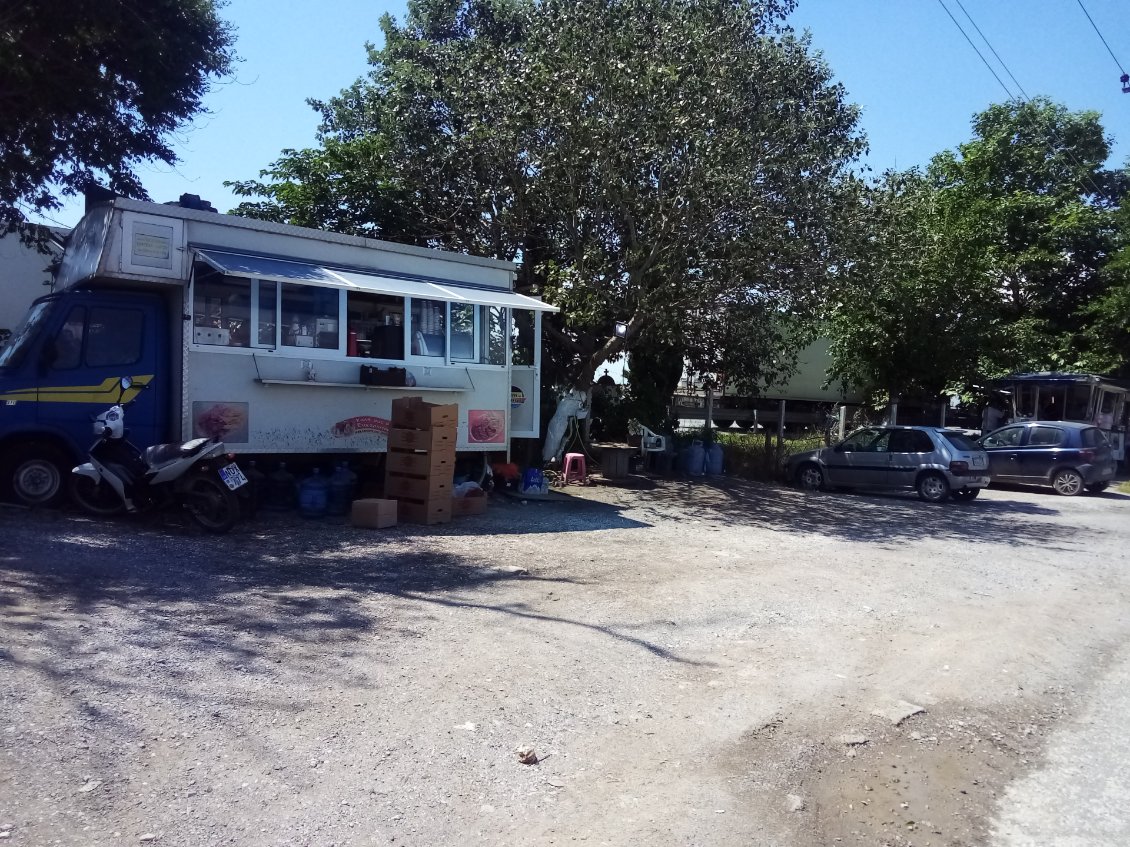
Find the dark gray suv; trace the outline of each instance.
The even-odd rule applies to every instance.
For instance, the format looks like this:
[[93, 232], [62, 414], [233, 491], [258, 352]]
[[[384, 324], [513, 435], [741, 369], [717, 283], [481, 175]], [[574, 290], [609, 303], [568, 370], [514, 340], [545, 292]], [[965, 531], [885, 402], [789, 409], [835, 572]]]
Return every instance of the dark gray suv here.
[[835, 446], [790, 456], [788, 468], [790, 478], [804, 489], [819, 490], [826, 487], [904, 489], [915, 490], [924, 501], [941, 502], [951, 497], [955, 500], [973, 500], [990, 481], [988, 474], [989, 460], [984, 450], [963, 432], [936, 427], [874, 427], [859, 430]]
[[1060, 495], [1073, 496], [1086, 490], [1096, 494], [1107, 488], [1116, 473], [1116, 459], [1103, 431], [1090, 424], [1062, 421], [1030, 421], [1008, 425], [983, 436], [979, 441], [990, 457], [990, 474], [993, 482], [1033, 485], [1051, 485]]

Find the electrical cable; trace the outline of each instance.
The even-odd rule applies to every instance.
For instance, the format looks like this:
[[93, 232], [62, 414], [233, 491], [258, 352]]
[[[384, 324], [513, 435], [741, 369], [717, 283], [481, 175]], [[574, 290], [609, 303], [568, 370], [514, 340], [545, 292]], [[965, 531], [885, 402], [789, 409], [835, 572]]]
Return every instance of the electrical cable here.
[[1105, 38], [1102, 34], [1098, 27], [1081, 0], [1077, 0], [1078, 4], [1092, 26], [1114, 61], [1116, 65], [1124, 75], [1126, 72], [1113, 52]]
[[1026, 100], [1030, 98], [1024, 89], [1010, 69], [988, 39], [984, 34], [963, 5], [962, 0], [955, 0], [958, 6], [972, 25], [984, 42], [992, 52], [994, 56], [1016, 86]]
[[[944, 8], [951, 19], [974, 48], [978, 55], [1005, 89], [1011, 99], [1017, 100], [1021, 102], [1030, 102], [1031, 98], [1027, 94], [1023, 87], [988, 39], [980, 29], [969, 13], [965, 8], [961, 0], [954, 0], [977, 32], [996, 58], [1002, 67], [1015, 84], [1023, 96], [1016, 98], [1004, 84], [975, 45], [956, 19], [942, 1], [938, 0], [939, 4]], [[1113, 203], [1113, 199], [1097, 184], [1090, 173], [1084, 172], [1083, 177], [1085, 181], [1094, 191], [1095, 195]], [[1063, 153], [1079, 168], [1083, 170], [1083, 165], [1069, 148], [1064, 147]], [[1082, 8], [1082, 1], [1078, 1]], [[1087, 13], [1085, 7], [1083, 12]], [[1087, 18], [1090, 19], [1089, 13]], [[1103, 39], [1105, 45], [1105, 39]]]
[[1003, 81], [959, 22], [942, 0], [936, 0], [950, 18], [974, 50], [990, 72], [998, 82], [1011, 100], [1019, 99], [1008, 87]]

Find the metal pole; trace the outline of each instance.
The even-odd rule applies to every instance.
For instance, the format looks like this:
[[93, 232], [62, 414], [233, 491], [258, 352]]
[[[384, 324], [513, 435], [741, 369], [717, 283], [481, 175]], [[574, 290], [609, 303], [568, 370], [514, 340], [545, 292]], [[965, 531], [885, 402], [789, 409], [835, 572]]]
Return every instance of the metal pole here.
[[779, 452], [783, 444], [783, 439], [786, 414], [786, 400], [782, 399], [779, 403], [778, 423], [777, 442], [777, 448]]
[[713, 384], [709, 380], [706, 385], [705, 394], [705, 417], [704, 430], [707, 435], [711, 432], [712, 424], [713, 390]]

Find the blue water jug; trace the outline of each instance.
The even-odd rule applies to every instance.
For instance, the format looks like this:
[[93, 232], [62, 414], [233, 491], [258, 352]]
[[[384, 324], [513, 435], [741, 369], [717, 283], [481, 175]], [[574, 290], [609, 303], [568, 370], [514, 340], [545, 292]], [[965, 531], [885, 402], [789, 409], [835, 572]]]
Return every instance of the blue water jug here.
[[300, 485], [298, 494], [300, 515], [305, 518], [320, 518], [326, 516], [329, 493], [329, 481], [320, 474], [320, 469], [315, 468], [311, 476], [307, 477]]
[[723, 474], [724, 455], [722, 445], [715, 443], [705, 450], [705, 474], [714, 476]]
[[705, 451], [701, 440], [694, 440], [691, 445], [683, 450], [680, 457], [681, 461], [681, 470], [686, 474], [693, 476], [699, 476], [703, 475], [705, 467]]
[[328, 515], [340, 516], [348, 514], [354, 497], [356, 484], [356, 476], [343, 461], [337, 468], [329, 480], [328, 498], [326, 511]]
[[267, 495], [264, 502], [264, 507], [272, 510], [283, 511], [293, 509], [296, 504], [297, 487], [295, 477], [287, 470], [285, 462], [280, 462], [277, 469], [267, 478]]

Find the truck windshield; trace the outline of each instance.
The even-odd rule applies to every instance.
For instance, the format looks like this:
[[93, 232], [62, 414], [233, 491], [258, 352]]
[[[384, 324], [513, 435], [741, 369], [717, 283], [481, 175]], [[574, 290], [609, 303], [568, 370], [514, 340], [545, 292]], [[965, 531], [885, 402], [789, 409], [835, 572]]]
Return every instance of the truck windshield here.
[[43, 301], [33, 306], [20, 329], [15, 333], [10, 342], [0, 353], [0, 368], [7, 368], [16, 367], [21, 364], [28, 350], [39, 333], [39, 329], [49, 312], [53, 301]]

